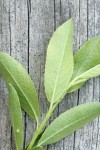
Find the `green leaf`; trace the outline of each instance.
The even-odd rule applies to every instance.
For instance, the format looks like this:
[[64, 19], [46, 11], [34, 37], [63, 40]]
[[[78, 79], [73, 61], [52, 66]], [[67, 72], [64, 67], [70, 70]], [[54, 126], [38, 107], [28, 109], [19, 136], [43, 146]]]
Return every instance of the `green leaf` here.
[[70, 135], [71, 134], [75, 131], [83, 126], [95, 118], [95, 117], [100, 115], [100, 103], [96, 102], [92, 102], [84, 104], [83, 104], [75, 107], [65, 112], [55, 119], [49, 126], [45, 131], [40, 139], [38, 143], [38, 146], [42, 145], [46, 145], [49, 144], [54, 143], [63, 138]]
[[85, 81], [93, 77], [99, 76], [100, 74], [100, 65], [96, 65], [96, 66], [91, 69], [90, 69], [84, 73], [80, 75], [73, 80], [71, 82], [69, 85], [68, 93], [72, 92], [78, 89], [83, 85]]
[[43, 148], [41, 147], [35, 147], [30, 150], [43, 150]]
[[45, 69], [45, 89], [46, 95], [49, 101], [53, 103], [54, 103], [60, 100], [64, 94], [66, 90], [72, 75], [73, 71], [73, 55], [72, 51], [73, 33], [73, 24], [71, 18], [70, 20], [66, 22], [57, 29], [54, 34], [50, 41], [47, 52], [47, 55]]
[[[94, 77], [100, 75], [99, 66], [97, 66], [100, 62], [100, 36], [96, 37], [92, 39], [85, 43], [75, 55], [74, 58], [74, 68], [72, 80], [70, 83], [68, 91], [68, 93], [72, 92], [78, 89], [83, 85], [85, 81], [92, 77]], [[93, 74], [93, 71], [97, 71], [95, 72]], [[83, 79], [83, 83], [82, 81]]]
[[8, 102], [10, 115], [13, 129], [16, 143], [16, 149], [19, 150], [22, 148], [23, 142], [23, 130], [22, 119], [22, 115], [19, 99], [17, 93], [13, 86], [10, 84], [9, 85], [9, 97]]
[[33, 118], [37, 120], [38, 120], [39, 116], [39, 111], [38, 100], [35, 88], [30, 77], [26, 71], [19, 62], [18, 62], [14, 59], [8, 55], [4, 53], [0, 52], [0, 73], [3, 77], [7, 84], [10, 83], [13, 85], [16, 90], [18, 94], [21, 105], [22, 108]]
[[30, 149], [28, 147], [25, 149], [26, 150], [28, 149], [27, 148], [29, 149], [27, 150], [39, 150], [43, 150], [43, 147], [39, 146], [41, 147], [34, 147]]

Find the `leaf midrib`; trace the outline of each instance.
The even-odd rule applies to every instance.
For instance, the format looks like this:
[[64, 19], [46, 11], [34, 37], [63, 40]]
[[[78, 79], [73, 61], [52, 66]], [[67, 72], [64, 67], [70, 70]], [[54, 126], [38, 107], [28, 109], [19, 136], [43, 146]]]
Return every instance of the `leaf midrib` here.
[[[60, 132], [56, 132], [56, 134], [50, 136], [45, 140], [38, 145], [39, 146], [40, 146], [47, 141], [54, 136], [55, 136], [70, 126], [71, 126], [84, 119], [85, 118], [87, 118], [93, 115], [97, 114], [97, 112], [94, 113], [90, 115], [88, 115], [78, 120], [73, 123], [72, 123], [60, 130], [58, 131]], [[99, 114], [98, 113], [98, 115], [99, 115]]]
[[35, 117], [36, 117], [36, 120], [38, 120], [37, 116], [29, 101], [28, 100], [27, 96], [25, 95], [23, 91], [20, 87], [20, 85], [18, 85], [15, 78], [13, 77], [15, 76], [12, 76], [8, 69], [6, 67], [1, 61], [0, 59], [0, 61], [1, 63], [7, 71], [11, 78], [13, 79], [17, 86], [19, 88], [23, 95], [27, 100], [33, 112]]

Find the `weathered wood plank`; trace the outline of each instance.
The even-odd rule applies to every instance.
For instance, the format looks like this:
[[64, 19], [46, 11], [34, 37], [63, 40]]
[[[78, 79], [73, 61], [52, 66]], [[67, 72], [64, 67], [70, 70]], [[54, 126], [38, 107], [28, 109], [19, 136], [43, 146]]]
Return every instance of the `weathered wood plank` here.
[[[19, 1], [11, 0], [13, 1], [9, 1], [9, 12], [10, 16], [9, 17], [10, 33], [10, 38], [11, 38], [10, 42], [11, 56], [18, 60], [27, 70], [28, 72], [28, 13], [27, 0], [20, 0], [22, 1], [18, 0]], [[15, 145], [13, 133], [12, 134], [12, 139], [11, 141], [12, 149], [15, 149]], [[23, 115], [23, 119], [24, 125], [25, 127], [25, 117], [26, 119], [24, 112]], [[23, 148], [25, 144], [26, 143], [24, 143]], [[26, 130], [25, 128], [24, 133]]]
[[[97, 0], [96, 0], [94, 6], [94, 12], [95, 16], [94, 14], [95, 18], [95, 36], [100, 35], [100, 2]], [[100, 77], [95, 80], [94, 81], [94, 98], [95, 100], [100, 102]], [[96, 141], [96, 149], [99, 150], [100, 148], [100, 127], [99, 129], [100, 125], [100, 118], [98, 118], [98, 122], [97, 126], [96, 130], [97, 129], [96, 133], [97, 132], [96, 136], [97, 134]]]
[[[46, 1], [44, 0], [43, 1], [37, 0], [38, 1], [33, 1], [29, 2], [30, 7], [29, 18], [29, 35], [30, 39], [29, 46], [29, 72], [35, 84], [38, 94], [39, 101], [41, 110], [41, 118], [40, 122], [42, 120], [47, 110], [48, 104], [47, 106], [47, 102], [44, 91], [44, 68], [46, 51], [48, 42], [54, 30], [54, 5], [53, 1], [47, 0]], [[26, 145], [31, 139], [31, 138], [33, 135], [35, 127], [35, 122], [33, 121], [29, 118], [27, 118], [26, 125], [27, 123], [26, 130]]]
[[[88, 7], [87, 0], [84, 1], [80, 0], [79, 9], [80, 7], [79, 17], [80, 21], [79, 23], [80, 29], [79, 33], [80, 31], [80, 35], [79, 39], [80, 38], [79, 42], [80, 46], [86, 41], [87, 41], [88, 37], [88, 28], [87, 30], [88, 24], [88, 15], [87, 17], [88, 13]], [[79, 150], [80, 149], [82, 150], [82, 148], [85, 149], [83, 148], [87, 149], [86, 146], [86, 145], [88, 142], [86, 136], [87, 138], [88, 133], [87, 135], [87, 131], [89, 127], [84, 126], [86, 127], [84, 128], [83, 129], [83, 130], [81, 128], [80, 130], [76, 132], [75, 137], [75, 144], [74, 148]], [[79, 104], [86, 102], [86, 99], [88, 102], [91, 96], [91, 93], [88, 93], [89, 91], [88, 92], [88, 87], [84, 87], [86, 86], [82, 87], [79, 91], [79, 101], [78, 105]], [[84, 130], [85, 131], [85, 132], [81, 132]], [[89, 98], [88, 95], [89, 94], [90, 97]], [[90, 138], [89, 136], [88, 140]], [[88, 145], [87, 146], [89, 149]], [[86, 137], [86, 141], [85, 140]], [[86, 128], [86, 131], [85, 130]]]
[[[62, 0], [55, 0], [54, 7], [55, 5], [55, 15], [54, 17], [55, 29], [60, 25], [67, 20], [72, 17], [75, 19], [75, 23], [77, 24], [77, 20], [79, 15], [78, 16], [78, 12], [79, 8], [77, 4], [76, 7], [75, 7], [76, 1], [74, 2], [75, 1], [70, 1], [70, 2], [66, 0], [60, 1]], [[56, 109], [54, 117], [53, 116], [52, 120], [55, 118], [61, 113], [65, 111], [69, 108], [73, 107], [73, 106], [77, 105], [77, 96], [78, 98], [77, 91], [76, 93], [66, 96], [60, 104], [59, 103], [58, 110]], [[48, 150], [51, 149], [49, 150], [54, 150], [58, 149], [56, 150], [64, 149], [71, 150], [73, 149], [74, 141], [74, 133], [73, 135], [56, 143], [56, 144], [49, 146], [48, 145]], [[76, 40], [75, 43], [76, 43], [77, 40], [78, 40], [78, 36], [77, 35], [77, 39], [75, 37], [75, 41]], [[75, 44], [74, 43], [74, 47], [76, 46], [77, 48], [77, 44]], [[72, 13], [74, 12], [74, 8], [76, 11], [76, 13]], [[78, 5], [78, 0], [77, 3]], [[74, 102], [73, 100], [74, 98]], [[76, 31], [77, 33], [77, 30]]]
[[[86, 40], [91, 38], [95, 36], [95, 14], [97, 10], [95, 7], [95, 4], [96, 2], [92, 0], [87, 0], [89, 1], [80, 1], [80, 45], [82, 45]], [[97, 143], [98, 131], [99, 125], [98, 127], [99, 122], [97, 117], [95, 120], [83, 128], [76, 132], [75, 139], [75, 149], [80, 150], [86, 150], [84, 149], [92, 150], [96, 150], [97, 148]], [[79, 104], [91, 101], [99, 101], [99, 78], [95, 78], [97, 79], [92, 79], [87, 82], [80, 90], [79, 95]]]
[[[7, 106], [7, 90], [4, 82], [1, 77], [0, 80], [0, 149], [2, 150], [6, 150], [11, 149], [11, 128], [9, 116]], [[10, 38], [9, 21], [9, 2], [6, 0], [1, 0], [0, 3], [0, 51], [7, 52], [9, 55], [10, 53]]]

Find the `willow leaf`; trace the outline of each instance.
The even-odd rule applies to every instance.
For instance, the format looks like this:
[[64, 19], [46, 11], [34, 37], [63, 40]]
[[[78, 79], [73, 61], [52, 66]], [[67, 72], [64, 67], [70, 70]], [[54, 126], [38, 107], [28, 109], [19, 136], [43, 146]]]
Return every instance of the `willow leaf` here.
[[[89, 78], [94, 77], [100, 75], [99, 66], [96, 65], [100, 64], [100, 36], [99, 36], [97, 37], [96, 37], [92, 39], [85, 43], [75, 55], [74, 58], [74, 68], [72, 80], [69, 86], [70, 89], [68, 89], [68, 93], [72, 92], [80, 88], [84, 83], [83, 81], [82, 83], [82, 80], [84, 81], [88, 80]], [[93, 74], [93, 71], [97, 71], [95, 72]], [[75, 84], [76, 79], [77, 81]], [[83, 80], [79, 79], [82, 78], [82, 79]], [[78, 85], [77, 83], [78, 81]]]
[[28, 146], [25, 150], [27, 150], [28, 147], [28, 149], [29, 150], [43, 150], [43, 147], [39, 146], [40, 147], [34, 147], [29, 149]]
[[100, 115], [100, 103], [96, 102], [92, 102], [84, 104], [83, 104], [75, 107], [65, 112], [55, 119], [49, 126], [45, 131], [40, 139], [38, 143], [38, 146], [43, 145], [45, 145], [57, 142], [58, 141], [67, 136], [68, 136], [78, 129], [82, 127], [89, 122], [95, 118], [95, 117]]
[[96, 66], [90, 69], [77, 77], [73, 80], [72, 81], [71, 83], [70, 81], [69, 87], [67, 93], [69, 93], [75, 91], [81, 87], [84, 83], [85, 81], [89, 79], [100, 75], [100, 65], [96, 65]]
[[35, 147], [30, 150], [43, 150], [43, 148], [41, 147]]
[[9, 85], [9, 101], [8, 99], [9, 109], [10, 115], [13, 129], [16, 143], [16, 149], [19, 150], [22, 148], [23, 142], [23, 130], [22, 119], [22, 115], [19, 99], [17, 93], [13, 86], [10, 84]]
[[45, 89], [46, 95], [49, 101], [53, 103], [57, 102], [62, 96], [65, 92], [71, 78], [73, 71], [73, 55], [72, 50], [73, 32], [73, 25], [72, 20], [70, 20], [66, 22], [57, 29], [51, 39], [48, 47], [47, 54], [45, 69]]
[[26, 71], [19, 62], [18, 62], [10, 56], [2, 52], [0, 52], [0, 73], [3, 77], [7, 84], [10, 83], [13, 85], [16, 90], [18, 94], [21, 105], [22, 108], [33, 118], [37, 120], [38, 120], [39, 116], [39, 111], [38, 100], [35, 88], [30, 77]]

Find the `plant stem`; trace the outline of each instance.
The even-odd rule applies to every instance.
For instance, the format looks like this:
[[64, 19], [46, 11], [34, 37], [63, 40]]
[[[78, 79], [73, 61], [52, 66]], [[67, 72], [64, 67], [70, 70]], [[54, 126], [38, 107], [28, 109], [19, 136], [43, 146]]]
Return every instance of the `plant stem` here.
[[51, 105], [44, 119], [39, 127], [37, 128], [35, 133], [27, 149], [28, 150], [30, 150], [32, 147], [39, 134], [40, 134], [43, 128], [44, 126], [45, 128], [46, 123], [50, 117], [52, 113], [53, 110], [52, 105]]

